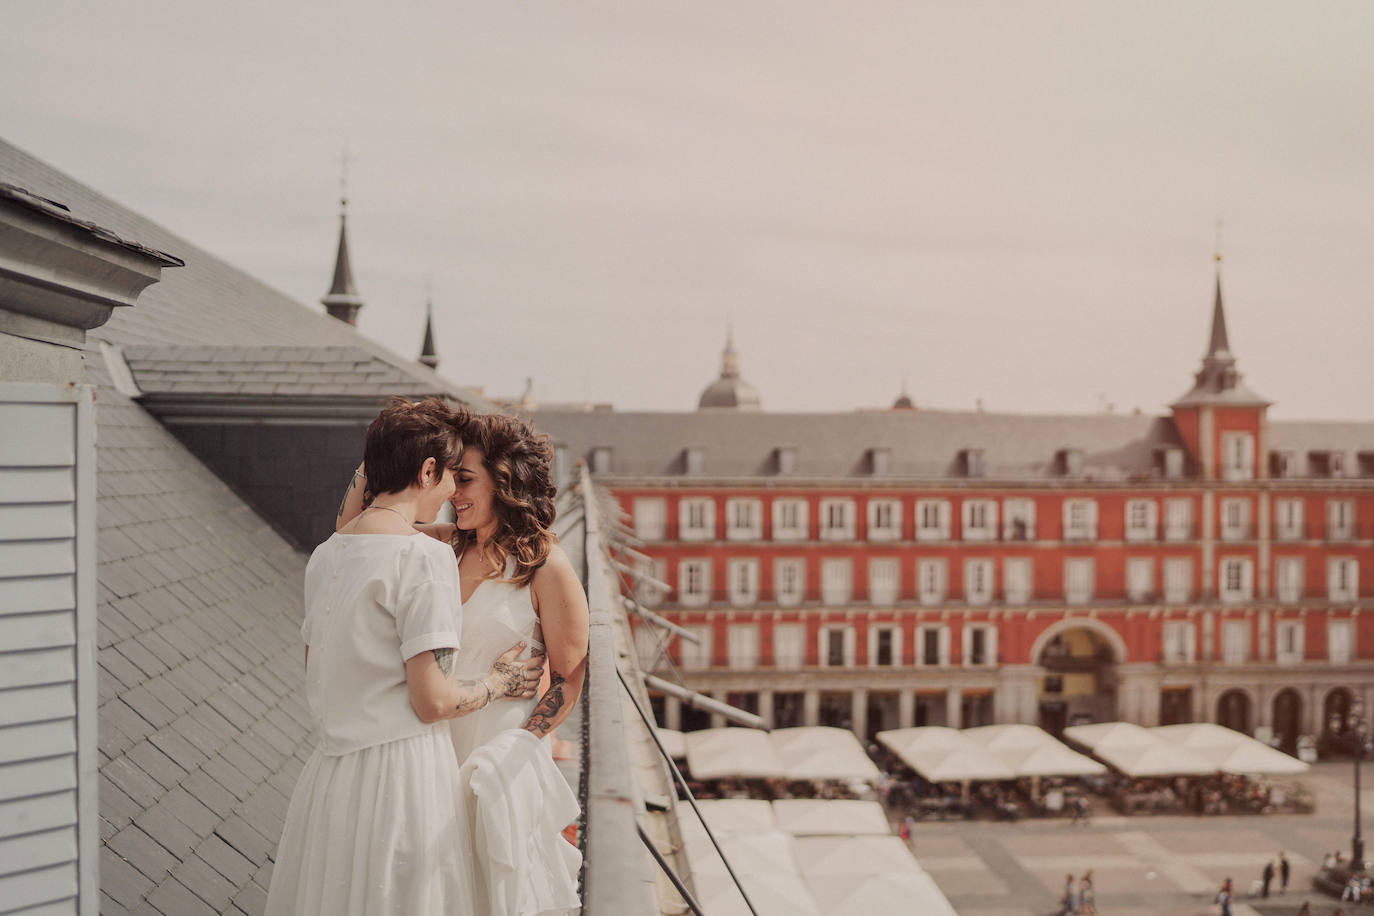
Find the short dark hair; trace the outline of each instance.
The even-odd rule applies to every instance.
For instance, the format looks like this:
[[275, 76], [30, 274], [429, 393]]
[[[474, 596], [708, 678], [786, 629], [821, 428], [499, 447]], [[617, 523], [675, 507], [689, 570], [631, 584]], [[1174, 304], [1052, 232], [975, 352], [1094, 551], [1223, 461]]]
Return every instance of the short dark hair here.
[[434, 458], [440, 471], [444, 468], [456, 468], [461, 460], [462, 444], [455, 421], [455, 411], [436, 398], [414, 402], [401, 398], [392, 398], [367, 429], [364, 450], [364, 463], [368, 489], [374, 494], [401, 492], [413, 484], [427, 459]]

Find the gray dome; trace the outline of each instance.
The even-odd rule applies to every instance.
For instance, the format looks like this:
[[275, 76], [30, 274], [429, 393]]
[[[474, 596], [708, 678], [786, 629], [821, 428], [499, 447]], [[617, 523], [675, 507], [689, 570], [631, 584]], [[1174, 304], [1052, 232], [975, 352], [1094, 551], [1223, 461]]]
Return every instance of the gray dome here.
[[722, 365], [719, 378], [706, 387], [699, 398], [698, 409], [715, 408], [741, 410], [760, 410], [760, 400], [756, 389], [740, 377], [738, 355], [733, 346], [733, 334], [728, 332], [726, 345], [722, 355]]

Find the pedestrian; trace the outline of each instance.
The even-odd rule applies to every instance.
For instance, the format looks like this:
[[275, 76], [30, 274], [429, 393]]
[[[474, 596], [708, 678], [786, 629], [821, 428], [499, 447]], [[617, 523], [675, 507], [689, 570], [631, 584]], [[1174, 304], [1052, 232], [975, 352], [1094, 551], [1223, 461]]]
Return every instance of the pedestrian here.
[[899, 830], [899, 836], [903, 842], [909, 842], [910, 836], [910, 830], [907, 820], [903, 820], [900, 825]]
[[1279, 860], [1280, 894], [1286, 893], [1290, 878], [1290, 864], [1284, 852], [1280, 850]]
[[916, 818], [909, 812], [905, 817], [903, 823], [906, 829], [908, 836], [914, 835], [916, 826]]
[[1220, 916], [1232, 916], [1232, 884], [1231, 880], [1228, 876], [1222, 884], [1218, 894], [1216, 900], [1220, 907]]
[[1261, 897], [1268, 898], [1270, 894], [1270, 887], [1275, 875], [1275, 869], [1273, 861], [1271, 860], [1266, 862], [1262, 874], [1262, 886]]
[[1078, 902], [1073, 874], [1067, 874], [1065, 888], [1062, 900], [1062, 908], [1061, 912], [1062, 916], [1073, 916], [1077, 912]]
[[1095, 906], [1095, 891], [1092, 870], [1088, 870], [1081, 879], [1079, 887], [1079, 908], [1078, 912], [1087, 916], [1094, 916], [1097, 912]]

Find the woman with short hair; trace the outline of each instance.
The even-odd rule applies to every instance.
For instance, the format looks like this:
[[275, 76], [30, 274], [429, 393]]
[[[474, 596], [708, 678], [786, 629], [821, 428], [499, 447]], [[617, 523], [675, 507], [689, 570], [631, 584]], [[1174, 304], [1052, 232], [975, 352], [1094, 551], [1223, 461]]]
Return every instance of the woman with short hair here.
[[471, 853], [459, 799], [459, 773], [445, 722], [481, 711], [499, 696], [533, 697], [543, 660], [518, 661], [524, 641], [488, 656], [496, 659], [479, 678], [452, 679], [453, 654], [460, 644], [459, 578], [451, 549], [415, 532], [415, 524], [430, 522], [453, 492], [461, 451], [453, 411], [434, 399], [416, 403], [394, 400], [368, 428], [364, 457], [375, 499], [312, 553], [305, 576], [306, 696], [319, 741], [292, 792], [265, 910], [269, 916], [421, 916], [426, 913], [459, 916], [472, 912]]

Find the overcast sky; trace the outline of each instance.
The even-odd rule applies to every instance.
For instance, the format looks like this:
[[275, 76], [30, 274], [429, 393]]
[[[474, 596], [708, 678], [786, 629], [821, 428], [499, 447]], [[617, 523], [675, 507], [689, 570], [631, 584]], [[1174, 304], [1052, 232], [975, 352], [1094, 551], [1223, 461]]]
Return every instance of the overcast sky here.
[[308, 304], [327, 291], [337, 235], [340, 151], [351, 150], [349, 231], [364, 332], [404, 354], [419, 353], [427, 278], [432, 282], [441, 373], [497, 395], [517, 395], [531, 376], [538, 399], [611, 401], [619, 408], [689, 409], [716, 374], [727, 325], [732, 324], [744, 371], [768, 410], [838, 410], [890, 404], [905, 378], [919, 407], [1045, 412], [1160, 409], [1189, 386], [1207, 337], [1219, 216], [1230, 337], [1249, 385], [1275, 402], [1273, 416], [1369, 418], [1374, 319], [1374, 5], [1367, 2], [890, 2], [572, 3], [268, 2], [8, 0], [0, 40], [0, 135]]

